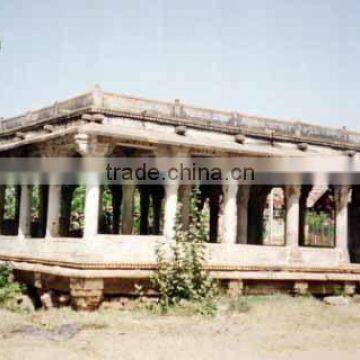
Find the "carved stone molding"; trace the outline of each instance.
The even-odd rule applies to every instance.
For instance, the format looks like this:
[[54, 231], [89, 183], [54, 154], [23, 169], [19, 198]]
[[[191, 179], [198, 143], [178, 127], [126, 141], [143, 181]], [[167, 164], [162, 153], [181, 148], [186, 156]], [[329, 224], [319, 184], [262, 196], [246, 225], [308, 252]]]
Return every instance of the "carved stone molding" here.
[[76, 146], [76, 150], [84, 157], [100, 157], [109, 155], [113, 151], [114, 145], [106, 143], [99, 142], [97, 137], [84, 133], [78, 133], [74, 138]]

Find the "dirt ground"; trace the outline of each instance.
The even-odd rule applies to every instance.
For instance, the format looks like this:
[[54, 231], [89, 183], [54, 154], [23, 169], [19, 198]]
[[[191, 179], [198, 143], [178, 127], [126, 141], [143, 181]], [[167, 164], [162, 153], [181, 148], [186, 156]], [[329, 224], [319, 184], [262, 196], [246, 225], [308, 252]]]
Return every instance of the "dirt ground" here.
[[141, 311], [130, 312], [115, 310], [102, 310], [92, 313], [73, 312], [69, 309], [62, 309], [47, 311], [39, 311], [33, 314], [19, 314], [0, 310], [0, 359], [47, 359], [223, 359], [360, 359], [360, 304], [354, 303], [341, 306], [331, 306], [312, 298], [294, 298], [283, 296], [273, 297], [251, 298], [246, 300], [250, 307], [243, 307], [238, 311], [230, 310], [226, 304], [222, 304], [220, 314], [213, 318], [197, 316], [171, 315], [154, 315]]

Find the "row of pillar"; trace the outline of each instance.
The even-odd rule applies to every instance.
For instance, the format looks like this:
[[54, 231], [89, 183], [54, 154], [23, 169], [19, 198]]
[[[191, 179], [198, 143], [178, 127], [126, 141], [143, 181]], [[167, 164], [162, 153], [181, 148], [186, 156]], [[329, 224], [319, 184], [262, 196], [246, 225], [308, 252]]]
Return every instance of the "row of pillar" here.
[[[46, 220], [45, 238], [59, 237], [67, 231], [61, 231], [61, 227], [69, 228], [69, 221], [71, 209], [71, 200], [76, 186], [67, 186], [65, 190], [61, 185], [49, 185], [47, 196], [47, 214], [38, 217]], [[133, 229], [134, 203], [134, 195], [136, 186], [131, 184], [121, 186], [121, 194], [114, 189], [112, 189], [113, 208], [115, 213], [113, 215], [115, 219], [113, 232], [118, 233], [119, 218], [120, 212], [122, 217], [121, 222], [121, 234], [132, 234]], [[173, 235], [173, 229], [177, 206], [177, 185], [169, 185], [165, 187], [164, 195], [151, 194], [153, 198], [154, 212], [154, 226], [158, 233], [160, 230], [160, 215], [161, 205], [163, 197], [165, 201], [164, 212], [164, 234], [170, 237]], [[102, 190], [100, 186], [92, 184], [86, 186], [85, 195], [84, 220], [83, 238], [89, 238], [98, 235], [99, 217], [101, 212]], [[29, 185], [20, 186], [18, 225], [18, 237], [23, 239], [30, 236], [31, 228], [31, 211], [33, 186]], [[0, 219], [3, 219], [5, 198], [5, 186], [0, 186]], [[148, 226], [147, 221], [147, 215], [145, 220], [142, 216], [141, 233], [146, 234]], [[150, 192], [145, 192], [142, 197], [142, 201], [149, 199]], [[60, 222], [62, 212], [67, 214], [63, 217], [67, 219], [66, 224]], [[146, 213], [146, 204], [142, 204], [142, 207]], [[43, 195], [39, 197], [43, 199]]]
[[[227, 244], [242, 243], [247, 243], [248, 229], [248, 210], [250, 186], [231, 183], [223, 186], [223, 200], [220, 215], [220, 241]], [[293, 248], [299, 246], [299, 235], [301, 218], [300, 205], [301, 186], [290, 185], [285, 187], [285, 235], [286, 245]], [[190, 195], [191, 186], [182, 185], [179, 190], [178, 184], [169, 184], [164, 187], [164, 226], [163, 233], [168, 238], [172, 238], [174, 234], [175, 220], [179, 194], [184, 205], [182, 209], [182, 217], [185, 228], [187, 217], [186, 210]], [[335, 186], [335, 245], [344, 255], [345, 260], [348, 260], [348, 225], [347, 206], [350, 195], [350, 186]], [[101, 207], [101, 188], [97, 185], [88, 185], [86, 188], [84, 218], [84, 238], [90, 238], [98, 234], [98, 220]], [[61, 186], [55, 185], [49, 185], [46, 224], [46, 238], [56, 237], [60, 235], [60, 221], [62, 193]], [[18, 229], [18, 238], [24, 238], [30, 236], [32, 186], [22, 184], [21, 189]], [[133, 225], [133, 200], [135, 185], [123, 185], [122, 190], [121, 208], [122, 220], [122, 234], [131, 234]], [[0, 203], [4, 205], [5, 193], [5, 186], [0, 186]], [[3, 216], [4, 208], [0, 205], [0, 220]]]
[[[250, 190], [250, 186], [246, 185], [239, 186], [235, 184], [224, 185], [223, 190], [223, 212], [221, 221], [222, 231], [222, 241], [229, 244], [238, 243], [247, 243], [248, 231], [248, 209]], [[339, 185], [335, 187], [335, 246], [343, 255], [345, 263], [349, 261], [348, 240], [348, 213], [347, 206], [350, 200], [350, 186]], [[301, 186], [289, 185], [285, 187], [285, 241], [287, 246], [294, 248], [299, 247], [300, 217], [300, 202]]]

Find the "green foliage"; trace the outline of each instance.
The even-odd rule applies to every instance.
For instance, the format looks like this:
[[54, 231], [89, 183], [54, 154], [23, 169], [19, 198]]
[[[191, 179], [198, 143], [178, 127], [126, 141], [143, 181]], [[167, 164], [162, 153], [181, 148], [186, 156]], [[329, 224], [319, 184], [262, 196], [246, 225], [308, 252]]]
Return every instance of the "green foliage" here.
[[[7, 219], [13, 219], [15, 218], [16, 208], [16, 187], [14, 186], [6, 186], [5, 195], [5, 205], [4, 218]], [[34, 186], [32, 190], [32, 197], [31, 212], [33, 216], [33, 220], [37, 219], [39, 215], [40, 195], [40, 187], [38, 186]]]
[[40, 186], [33, 186], [32, 191], [31, 197], [32, 197], [31, 209], [32, 219], [33, 221], [37, 221], [39, 217], [40, 198]]
[[333, 295], [336, 296], [342, 296], [344, 295], [344, 291], [343, 287], [339, 286], [334, 286], [333, 289]]
[[11, 310], [16, 310], [16, 299], [22, 292], [21, 286], [17, 283], [10, 280], [11, 274], [11, 270], [8, 266], [2, 265], [0, 267], [0, 308], [5, 308]]
[[323, 213], [309, 212], [307, 216], [307, 221], [309, 226], [309, 230], [315, 233], [320, 234], [322, 230], [327, 217], [326, 214]]
[[214, 281], [204, 269], [205, 259], [205, 248], [204, 244], [207, 240], [207, 232], [203, 214], [199, 213], [196, 202], [197, 196], [197, 192], [195, 189], [192, 193], [189, 206], [189, 227], [186, 231], [182, 227], [180, 213], [178, 208], [174, 242], [168, 245], [164, 244], [157, 246], [156, 253], [158, 269], [151, 279], [154, 286], [159, 293], [159, 304], [163, 312], [168, 312], [170, 307], [175, 306], [180, 306], [186, 302], [192, 303], [197, 309], [197, 313], [208, 314], [214, 314], [216, 310], [216, 305], [215, 298], [217, 294], [217, 287]]
[[311, 237], [317, 236], [321, 238], [323, 243], [329, 246], [333, 245], [335, 233], [335, 229], [334, 222], [328, 214], [324, 212], [308, 211], [306, 217], [306, 222], [309, 228], [309, 235], [307, 241], [310, 245], [312, 242]]
[[83, 228], [84, 222], [84, 218], [85, 196], [86, 190], [85, 186], [81, 185], [80, 185], [74, 191], [71, 203], [71, 212], [70, 227], [71, 231], [77, 231]]
[[6, 186], [5, 195], [5, 201], [4, 218], [7, 219], [11, 219], [15, 218], [16, 206], [16, 191], [15, 186]]

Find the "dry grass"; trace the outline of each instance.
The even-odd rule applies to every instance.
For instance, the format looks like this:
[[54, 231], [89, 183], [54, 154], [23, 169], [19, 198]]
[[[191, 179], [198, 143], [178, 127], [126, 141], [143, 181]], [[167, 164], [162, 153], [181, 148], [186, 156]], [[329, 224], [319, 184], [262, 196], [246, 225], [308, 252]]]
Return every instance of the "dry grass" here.
[[[131, 312], [108, 310], [91, 313], [76, 313], [68, 309], [38, 312], [32, 315], [15, 314], [4, 311], [0, 312], [0, 359], [80, 359], [166, 359], [170, 358], [185, 359], [193, 358], [200, 359], [243, 359], [314, 359], [318, 358], [337, 359], [358, 359], [360, 355], [360, 304], [352, 304], [345, 306], [330, 306], [312, 298], [293, 298], [286, 296], [274, 296], [272, 297], [253, 297], [242, 300], [240, 306], [223, 302], [218, 316], [214, 318], [203, 318], [198, 316], [152, 315], [143, 311]], [[28, 325], [44, 329], [55, 329], [64, 324], [77, 324], [81, 329], [72, 339], [61, 341], [56, 341], [41, 337], [14, 331]]]

